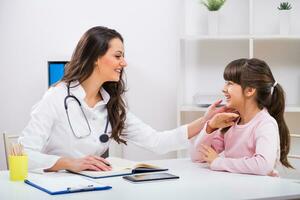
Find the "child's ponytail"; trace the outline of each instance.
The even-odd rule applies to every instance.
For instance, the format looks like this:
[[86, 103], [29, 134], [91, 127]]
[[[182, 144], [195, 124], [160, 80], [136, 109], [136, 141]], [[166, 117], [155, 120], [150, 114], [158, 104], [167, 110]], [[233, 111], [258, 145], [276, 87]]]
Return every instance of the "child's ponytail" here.
[[274, 117], [277, 122], [279, 128], [280, 144], [280, 161], [284, 166], [288, 167], [293, 168], [291, 164], [289, 163], [287, 158], [290, 148], [290, 135], [289, 130], [286, 123], [284, 119], [285, 101], [285, 95], [283, 90], [281, 86], [276, 82], [272, 85], [271, 92], [271, 99], [270, 104], [266, 106], [268, 110], [268, 111], [272, 117]]

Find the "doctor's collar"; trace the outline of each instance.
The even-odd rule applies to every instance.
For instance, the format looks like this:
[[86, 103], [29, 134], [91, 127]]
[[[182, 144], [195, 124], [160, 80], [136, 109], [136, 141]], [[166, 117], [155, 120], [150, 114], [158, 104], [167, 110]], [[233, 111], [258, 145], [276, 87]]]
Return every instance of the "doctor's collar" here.
[[[82, 86], [79, 82], [80, 81], [72, 81], [70, 84], [70, 92], [77, 97], [81, 99], [84, 99], [86, 95], [86, 93]], [[103, 99], [102, 104], [107, 104], [109, 102], [110, 98], [110, 96], [108, 92], [102, 87], [101, 87], [99, 92], [100, 92], [101, 95]], [[67, 85], [69, 83], [66, 83], [66, 87]]]

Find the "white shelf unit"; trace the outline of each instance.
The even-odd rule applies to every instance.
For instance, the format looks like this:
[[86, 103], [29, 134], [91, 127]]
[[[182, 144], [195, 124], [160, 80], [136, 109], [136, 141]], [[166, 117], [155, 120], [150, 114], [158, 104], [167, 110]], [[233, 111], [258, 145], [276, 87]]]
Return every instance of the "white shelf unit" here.
[[[195, 105], [181, 105], [180, 112], [190, 112], [188, 111], [195, 112], [197, 111], [202, 112], [206, 112], [207, 108], [205, 107], [203, 107]], [[285, 110], [286, 113], [300, 113], [300, 107], [287, 106]]]
[[[285, 112], [286, 120], [292, 135], [292, 143], [291, 154], [295, 154], [300, 155], [300, 138], [295, 134], [300, 134], [300, 25], [296, 19], [300, 17], [300, 12], [291, 12], [291, 33], [288, 35], [279, 35], [279, 27], [278, 10], [279, 0], [227, 0], [220, 12], [219, 35], [215, 36], [207, 35], [207, 9], [196, 0], [183, 0], [183, 18], [182, 33], [180, 39], [180, 61], [178, 91], [177, 121], [178, 125], [185, 124], [203, 115], [206, 109], [193, 104], [193, 96], [198, 92], [205, 94], [222, 95], [221, 91], [224, 83], [223, 76], [223, 72], [226, 65], [231, 61], [240, 58], [250, 58], [255, 57], [266, 61], [271, 68], [274, 76], [278, 83], [282, 85], [286, 93], [286, 102], [287, 104]], [[300, 9], [300, 1], [294, 0], [288, 0], [292, 5], [294, 10]], [[178, 151], [178, 157], [182, 157], [187, 155], [186, 151]]]

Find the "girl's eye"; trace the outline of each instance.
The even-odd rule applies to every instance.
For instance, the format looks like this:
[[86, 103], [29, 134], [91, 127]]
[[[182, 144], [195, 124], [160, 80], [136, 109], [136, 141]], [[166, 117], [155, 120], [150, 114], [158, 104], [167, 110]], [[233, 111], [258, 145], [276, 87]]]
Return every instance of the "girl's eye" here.
[[122, 57], [119, 55], [114, 56], [119, 59], [120, 58]]
[[226, 81], [225, 84], [228, 85], [232, 85], [232, 82], [228, 81]]

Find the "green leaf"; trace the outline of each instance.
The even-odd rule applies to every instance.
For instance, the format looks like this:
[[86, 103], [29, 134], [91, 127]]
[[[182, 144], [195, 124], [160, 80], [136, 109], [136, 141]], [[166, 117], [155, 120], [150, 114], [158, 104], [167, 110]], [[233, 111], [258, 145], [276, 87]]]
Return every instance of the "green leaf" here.
[[202, 4], [210, 11], [216, 11], [220, 9], [222, 7], [226, 0], [202, 0], [201, 3]]
[[277, 8], [280, 10], [291, 10], [292, 8], [291, 4], [288, 2], [281, 2], [279, 7]]

